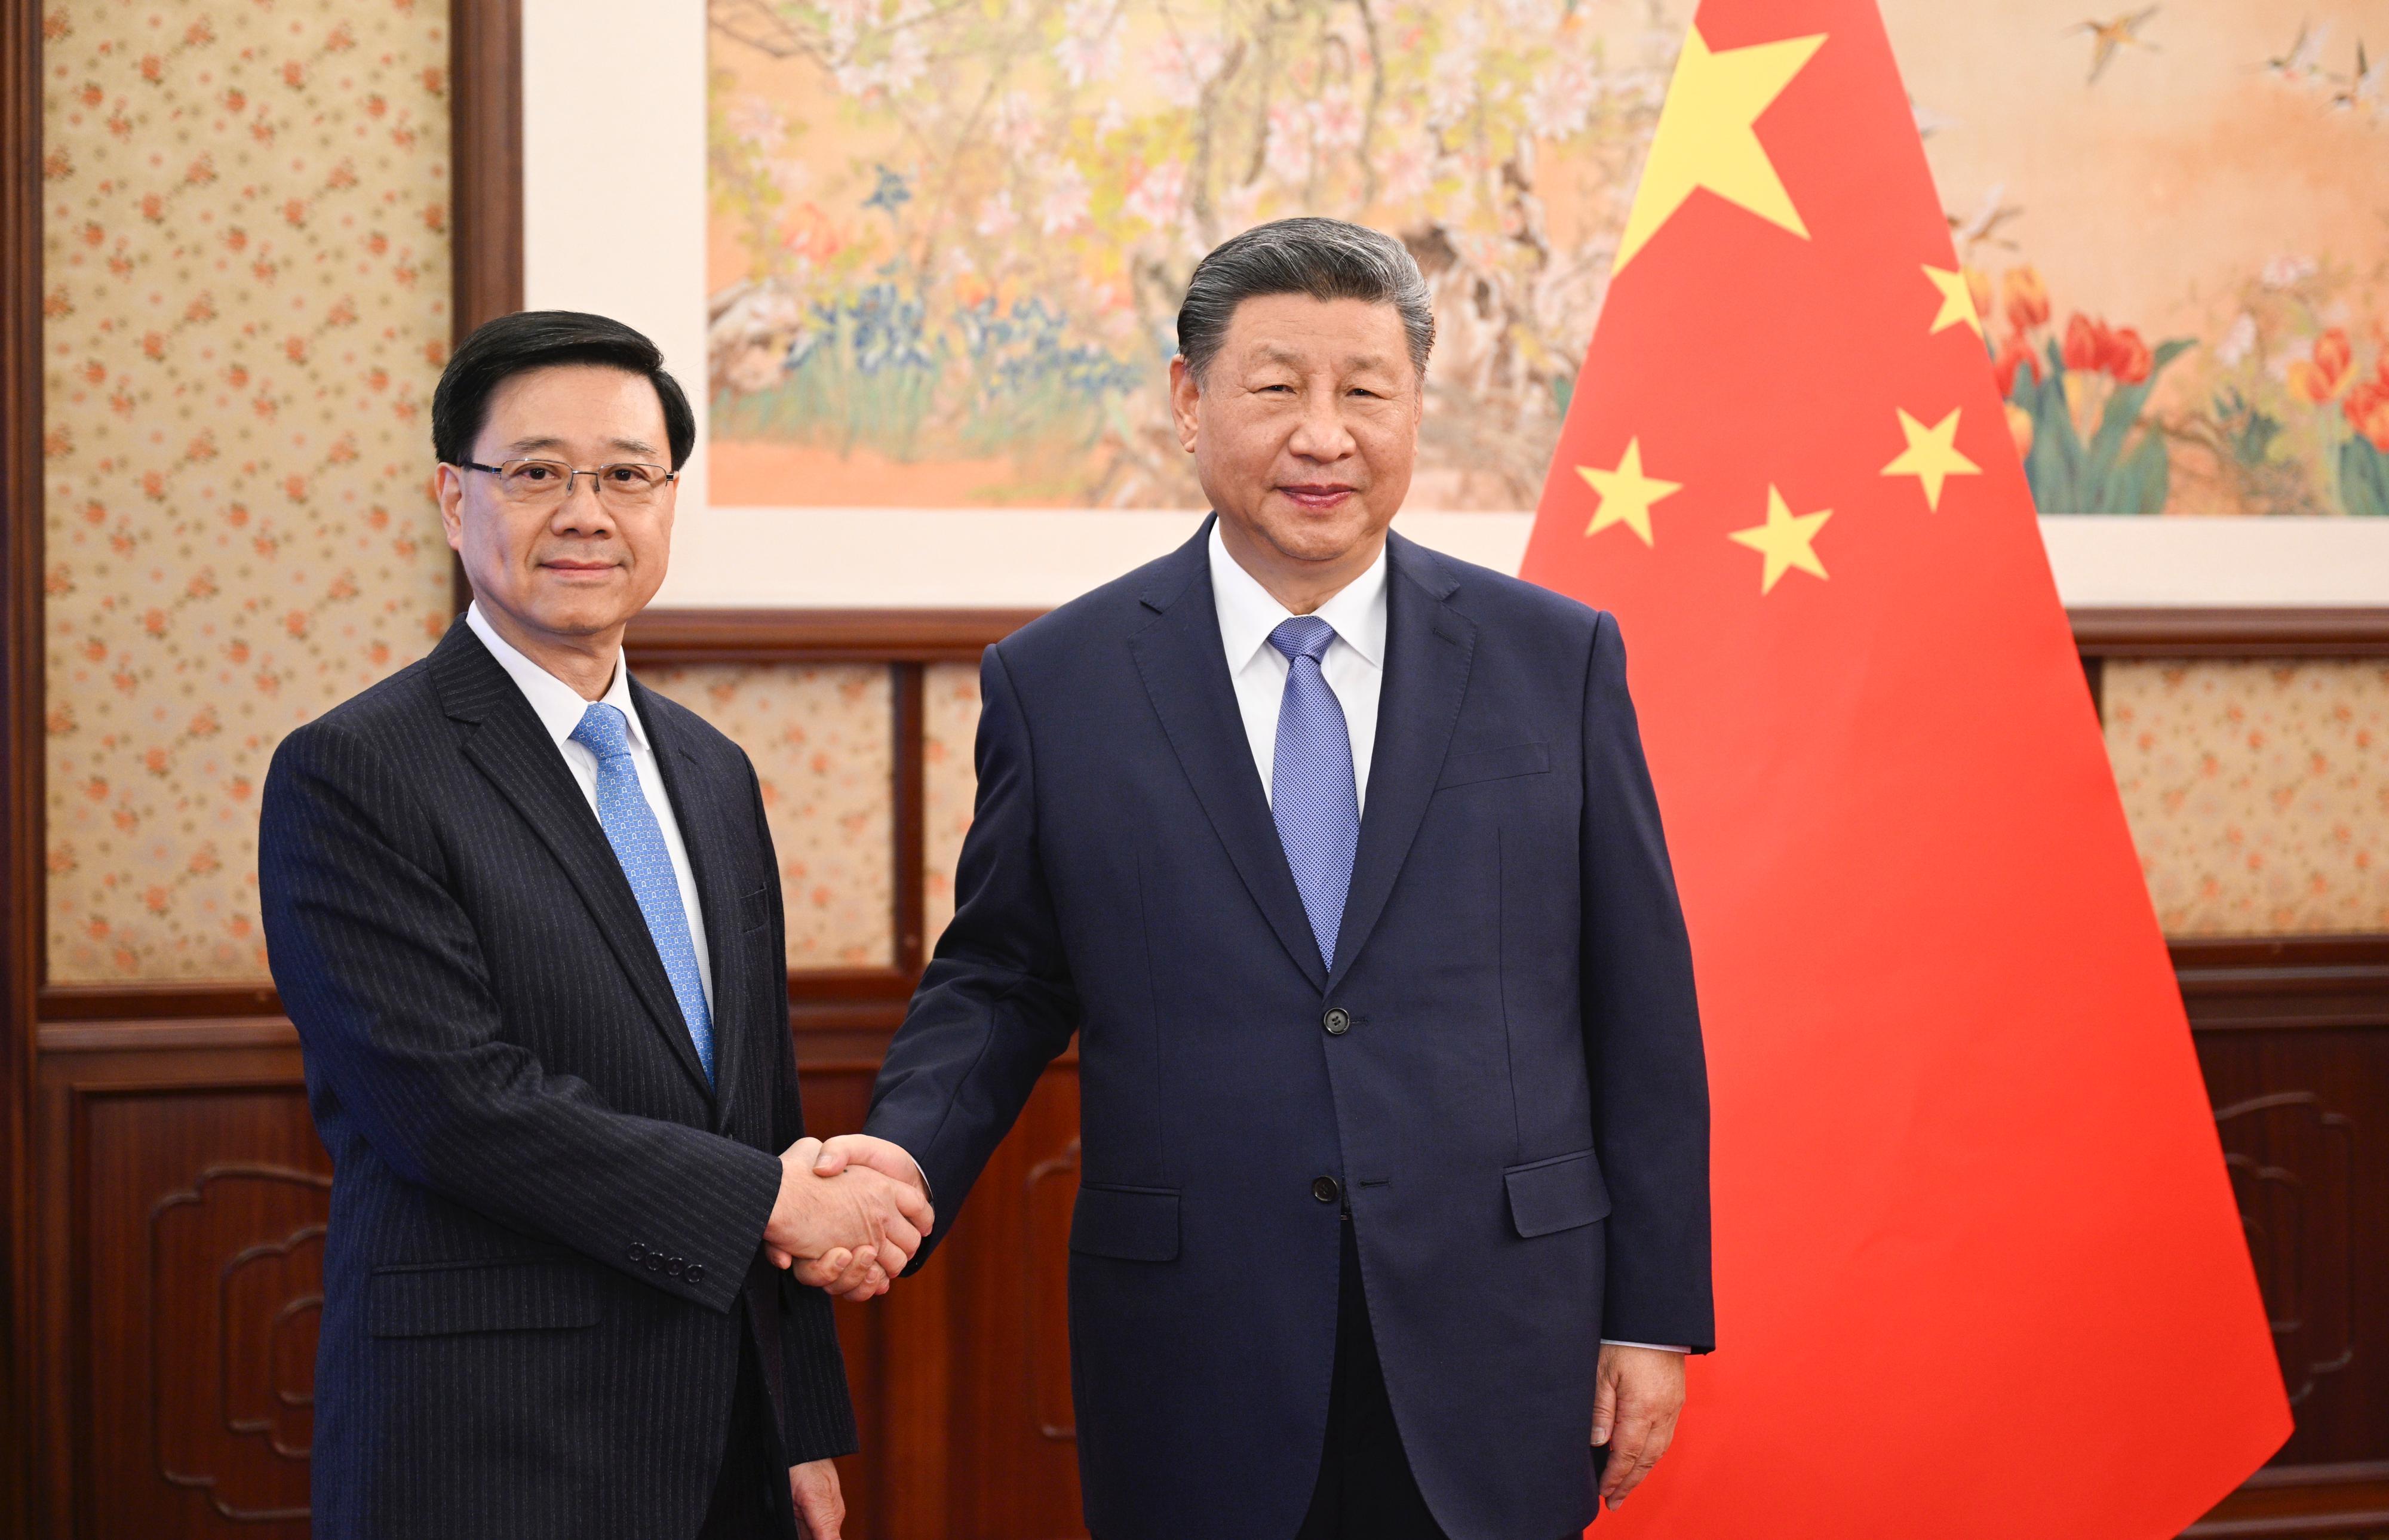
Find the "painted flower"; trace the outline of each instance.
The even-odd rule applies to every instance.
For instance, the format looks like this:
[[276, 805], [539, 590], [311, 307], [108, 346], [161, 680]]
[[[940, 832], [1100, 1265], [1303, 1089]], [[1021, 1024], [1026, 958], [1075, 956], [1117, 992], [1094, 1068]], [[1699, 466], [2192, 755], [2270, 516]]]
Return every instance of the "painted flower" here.
[[2029, 456], [2034, 440], [2034, 419], [2029, 412], [2015, 403], [2010, 402], [2005, 404], [2005, 415], [2019, 458]]
[[1164, 40], [1147, 57], [1145, 73], [1163, 101], [1175, 109], [1187, 110], [1198, 106], [1204, 90], [1224, 63], [1225, 50], [1217, 35], [1178, 33]]
[[1054, 47], [1054, 56], [1072, 89], [1082, 87], [1091, 81], [1112, 77], [1119, 69], [1121, 49], [1118, 22], [1119, 8], [1106, 0], [1072, 0], [1064, 8], [1062, 35]]
[[2319, 264], [2311, 257], [2282, 255], [2268, 261], [2261, 271], [2260, 281], [2265, 287], [2278, 291], [2292, 288], [2317, 275]]
[[2249, 356], [2258, 341], [2256, 324], [2250, 312], [2243, 311], [2238, 314], [2216, 347], [2215, 357], [2225, 367], [2235, 367]]
[[1017, 225], [1018, 217], [1008, 190], [1001, 190], [981, 203], [976, 225], [978, 235], [992, 239], [1000, 239], [1009, 235]]
[[2141, 383], [2149, 377], [2153, 364], [2152, 351], [2139, 333], [2133, 328], [2124, 327], [2110, 333], [2107, 339], [2108, 347], [2101, 366], [2121, 383], [2129, 385]]
[[1160, 231], [1175, 227], [1185, 199], [1187, 177], [1185, 165], [1175, 160], [1147, 168], [1128, 194], [1123, 203], [1124, 211]]
[[1298, 188], [1309, 180], [1312, 162], [1311, 127], [1308, 114], [1296, 103], [1281, 102], [1272, 105], [1268, 112], [1265, 165], [1269, 175], [1283, 187]]
[[2087, 373], [2100, 369], [2109, 345], [2107, 329], [2103, 324], [2076, 312], [2068, 320], [2062, 343], [2061, 356], [2067, 371], [2074, 373]]
[[2293, 393], [2306, 401], [2319, 403], [2336, 397], [2348, 382], [2353, 360], [2353, 348], [2345, 329], [2333, 326], [2316, 339], [2309, 358], [2292, 362], [2286, 380]]
[[2389, 454], [2389, 380], [2377, 376], [2360, 384], [2349, 392], [2343, 408], [2352, 426], [2378, 451]]
[[1582, 131], [1599, 96], [1599, 83], [1587, 60], [1578, 57], [1557, 59], [1539, 73], [1527, 93], [1526, 108], [1528, 124], [1537, 135], [1550, 141], [1567, 140]]
[[1050, 236], [1066, 233], [1082, 226], [1088, 220], [1091, 201], [1090, 187], [1084, 175], [1075, 162], [1065, 160], [1060, 162], [1053, 173], [1039, 207], [1039, 219], [1043, 234]]
[[2028, 330], [2047, 323], [2050, 315], [2050, 300], [2044, 280], [2034, 267], [2024, 265], [2009, 269], [2002, 277], [2002, 301], [2009, 324], [2019, 331]]
[[2031, 381], [2037, 385], [2040, 378], [2039, 359], [2022, 332], [2010, 334], [1993, 363], [1993, 372], [1999, 389], [2003, 397], [2014, 389], [2019, 368], [2029, 369]]

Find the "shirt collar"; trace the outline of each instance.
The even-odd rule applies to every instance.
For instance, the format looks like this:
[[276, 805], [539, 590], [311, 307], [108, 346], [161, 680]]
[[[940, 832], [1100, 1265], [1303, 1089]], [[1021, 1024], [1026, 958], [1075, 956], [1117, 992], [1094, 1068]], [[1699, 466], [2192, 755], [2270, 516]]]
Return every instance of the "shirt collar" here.
[[[466, 621], [522, 693], [550, 737], [561, 747], [578, 728], [590, 705], [578, 692], [514, 647], [489, 622], [476, 601], [468, 606]], [[627, 666], [619, 659], [603, 703], [617, 706], [627, 719], [629, 743], [634, 749], [645, 750], [649, 746], [630, 692]]]
[[[1208, 556], [1219, 621], [1224, 647], [1238, 669], [1251, 660], [1274, 630], [1292, 614], [1229, 554], [1215, 517], [1208, 541]], [[1382, 669], [1387, 622], [1387, 554], [1383, 550], [1365, 572], [1321, 605], [1315, 614], [1373, 667]]]

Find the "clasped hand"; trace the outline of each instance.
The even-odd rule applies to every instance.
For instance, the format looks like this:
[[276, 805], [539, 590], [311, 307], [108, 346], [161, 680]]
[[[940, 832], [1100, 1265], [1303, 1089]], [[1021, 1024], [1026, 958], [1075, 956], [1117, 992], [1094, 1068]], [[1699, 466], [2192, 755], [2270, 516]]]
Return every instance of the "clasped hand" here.
[[909, 1162], [895, 1146], [848, 1135], [825, 1146], [816, 1139], [801, 1139], [782, 1153], [782, 1186], [764, 1232], [765, 1254], [774, 1266], [790, 1271], [798, 1281], [859, 1303], [883, 1293], [920, 1249], [934, 1222], [934, 1213]]

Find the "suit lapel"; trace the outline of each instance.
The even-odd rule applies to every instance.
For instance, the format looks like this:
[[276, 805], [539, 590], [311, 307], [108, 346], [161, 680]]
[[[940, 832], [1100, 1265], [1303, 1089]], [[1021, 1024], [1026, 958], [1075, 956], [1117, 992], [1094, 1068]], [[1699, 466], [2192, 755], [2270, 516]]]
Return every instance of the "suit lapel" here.
[[429, 671], [450, 718], [475, 725], [462, 741], [462, 752], [489, 778], [547, 846], [580, 894], [654, 1023], [697, 1087], [712, 1094], [656, 946], [618, 859], [568, 766], [517, 687], [461, 619], [453, 626], [429, 660]]
[[1380, 916], [1423, 820], [1452, 735], [1473, 660], [1476, 627], [1446, 603], [1458, 580], [1432, 553], [1389, 532], [1386, 661], [1372, 767], [1352, 878], [1340, 925], [1333, 982], [1342, 981]]
[[1150, 699], [1193, 789], [1246, 888], [1289, 954], [1316, 987], [1325, 987], [1325, 971], [1266, 800], [1228, 672], [1208, 571], [1208, 520], [1194, 539], [1167, 560], [1142, 601], [1156, 617], [1130, 643]]
[[744, 1020], [745, 991], [730, 960], [740, 934], [735, 923], [742, 912], [726, 832], [722, 826], [721, 799], [707, 795], [699, 762], [689, 750], [680, 723], [657, 704], [658, 697], [633, 678], [631, 690], [651, 745], [690, 860], [699, 899], [712, 975], [712, 1016], [718, 1128], [728, 1126], [747, 1025]]

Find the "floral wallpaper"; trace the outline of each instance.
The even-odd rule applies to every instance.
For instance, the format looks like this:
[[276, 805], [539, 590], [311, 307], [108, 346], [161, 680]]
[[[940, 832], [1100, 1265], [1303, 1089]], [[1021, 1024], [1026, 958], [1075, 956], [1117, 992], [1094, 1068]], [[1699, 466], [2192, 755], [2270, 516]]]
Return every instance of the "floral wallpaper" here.
[[925, 940], [931, 948], [952, 915], [955, 903], [953, 878], [963, 841], [973, 818], [976, 788], [974, 748], [980, 706], [978, 667], [974, 663], [936, 664], [925, 671]]
[[450, 337], [446, 7], [436, 0], [239, 0], [167, 6], [120, 0], [52, 0], [43, 12], [49, 975], [56, 982], [260, 978], [266, 973], [253, 878], [258, 786], [280, 734], [427, 651], [450, 615], [450, 561], [428, 492], [428, 403]]
[[2109, 750], [2161, 923], [2169, 935], [2389, 931], [2389, 662], [2371, 660], [2147, 662], [2114, 660], [2103, 670], [2102, 694]]
[[893, 961], [893, 707], [888, 669], [865, 664], [816, 667], [709, 666], [642, 670], [640, 680], [696, 711], [746, 749], [756, 766], [782, 877], [787, 923], [787, 958], [792, 970], [891, 965]]

